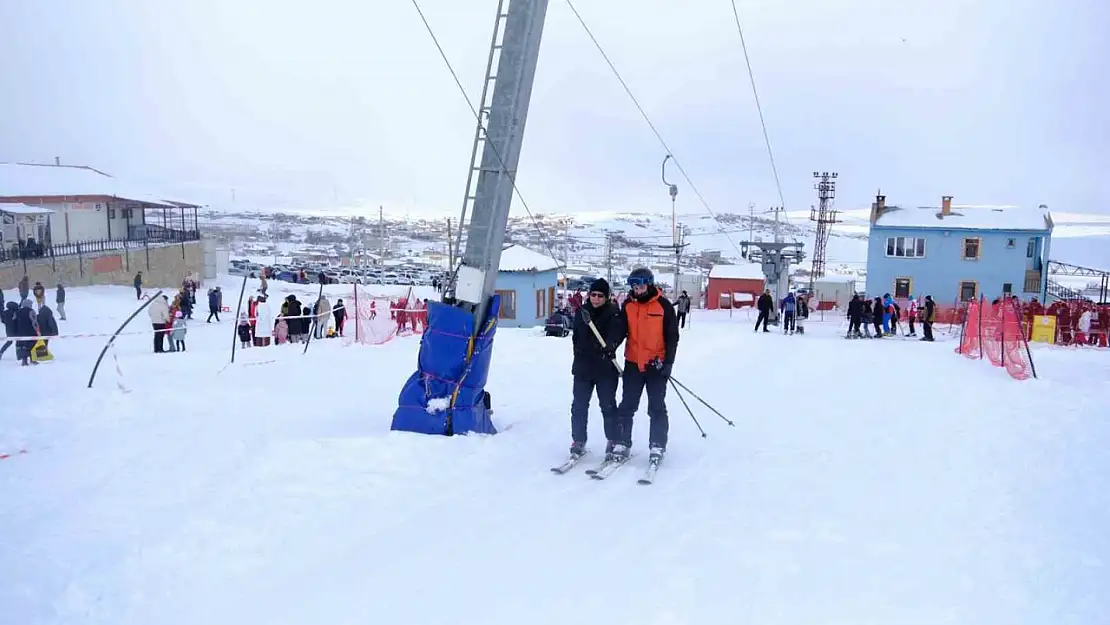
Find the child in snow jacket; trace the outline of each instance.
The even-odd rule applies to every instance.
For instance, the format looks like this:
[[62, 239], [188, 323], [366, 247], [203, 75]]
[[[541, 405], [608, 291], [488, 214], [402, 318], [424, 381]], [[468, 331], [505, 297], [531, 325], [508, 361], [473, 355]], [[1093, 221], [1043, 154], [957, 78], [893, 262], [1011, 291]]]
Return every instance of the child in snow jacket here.
[[186, 325], [186, 315], [180, 310], [175, 313], [175, 320], [171, 332], [171, 351], [186, 351], [185, 347]]
[[239, 314], [239, 320], [237, 330], [238, 337], [242, 344], [241, 346], [243, 349], [250, 347], [252, 340], [252, 328], [247, 313], [244, 312]]

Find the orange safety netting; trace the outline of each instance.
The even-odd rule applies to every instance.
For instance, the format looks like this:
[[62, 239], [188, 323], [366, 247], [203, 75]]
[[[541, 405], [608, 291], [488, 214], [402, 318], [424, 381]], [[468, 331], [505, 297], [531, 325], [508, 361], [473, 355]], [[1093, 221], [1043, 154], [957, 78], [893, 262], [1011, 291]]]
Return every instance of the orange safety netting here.
[[1026, 338], [1023, 333], [1019, 311], [1014, 300], [1005, 298], [996, 303], [987, 304], [981, 299], [969, 304], [961, 334], [960, 344], [955, 351], [971, 359], [980, 359], [986, 356], [994, 366], [1004, 367], [1013, 379], [1023, 380], [1036, 376]]

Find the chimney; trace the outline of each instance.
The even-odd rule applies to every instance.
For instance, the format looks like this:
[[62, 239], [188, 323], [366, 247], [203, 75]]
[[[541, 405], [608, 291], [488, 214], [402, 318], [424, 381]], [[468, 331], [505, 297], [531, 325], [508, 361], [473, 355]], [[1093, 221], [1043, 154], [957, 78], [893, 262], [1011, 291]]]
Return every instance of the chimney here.
[[942, 202], [941, 213], [942, 217], [946, 217], [951, 215], [952, 203], [953, 196], [942, 196]]
[[871, 224], [875, 223], [885, 210], [885, 196], [880, 193], [876, 197], [875, 202], [872, 204], [870, 220]]
[[56, 166], [60, 166], [60, 158], [61, 157], [57, 156], [55, 158], [55, 164]]

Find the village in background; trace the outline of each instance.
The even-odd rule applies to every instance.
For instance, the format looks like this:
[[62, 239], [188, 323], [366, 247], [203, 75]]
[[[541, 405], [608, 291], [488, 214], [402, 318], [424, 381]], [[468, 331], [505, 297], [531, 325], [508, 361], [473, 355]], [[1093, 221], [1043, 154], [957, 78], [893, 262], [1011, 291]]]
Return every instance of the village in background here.
[[[932, 204], [888, 205], [885, 195], [875, 196], [868, 207], [836, 210], [827, 173], [810, 211], [747, 208], [746, 213], [658, 213], [545, 213], [510, 216], [497, 286], [503, 301], [501, 324], [511, 327], [542, 326], [547, 318], [597, 277], [606, 278], [619, 292], [630, 269], [648, 266], [670, 298], [686, 291], [695, 309], [735, 309], [753, 306], [764, 289], [776, 290], [768, 276], [768, 255], [760, 246], [777, 240], [793, 251], [785, 288], [807, 298], [814, 311], [844, 310], [852, 296], [891, 296], [901, 302], [931, 294], [942, 314], [958, 316], [970, 301], [1007, 296], [1043, 306], [1062, 301], [1077, 320], [1082, 311], [1110, 301], [1110, 274], [1105, 242], [1110, 234], [1110, 216], [1053, 211], [1045, 205], [1017, 207], [958, 204], [945, 195]], [[145, 271], [147, 284], [176, 285], [184, 276], [251, 275], [298, 283], [316, 282], [322, 274], [331, 283], [442, 287], [467, 241], [456, 220], [390, 212], [385, 207], [289, 212], [267, 211], [266, 207], [208, 206], [141, 187], [88, 166], [56, 163], [0, 163], [0, 279], [8, 289], [23, 276], [45, 284], [130, 284], [136, 271]]]

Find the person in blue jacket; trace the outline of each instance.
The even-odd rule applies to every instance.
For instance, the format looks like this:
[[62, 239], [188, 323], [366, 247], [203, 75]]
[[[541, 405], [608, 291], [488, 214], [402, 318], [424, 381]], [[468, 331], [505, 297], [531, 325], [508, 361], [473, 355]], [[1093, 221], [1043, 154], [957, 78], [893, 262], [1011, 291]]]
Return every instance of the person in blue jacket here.
[[882, 319], [883, 330], [885, 334], [890, 334], [890, 323], [892, 315], [893, 299], [889, 293], [884, 294], [882, 302], [883, 306]]
[[783, 316], [783, 332], [792, 334], [795, 329], [795, 322], [797, 306], [797, 301], [793, 292], [789, 292], [783, 300], [780, 306]]

